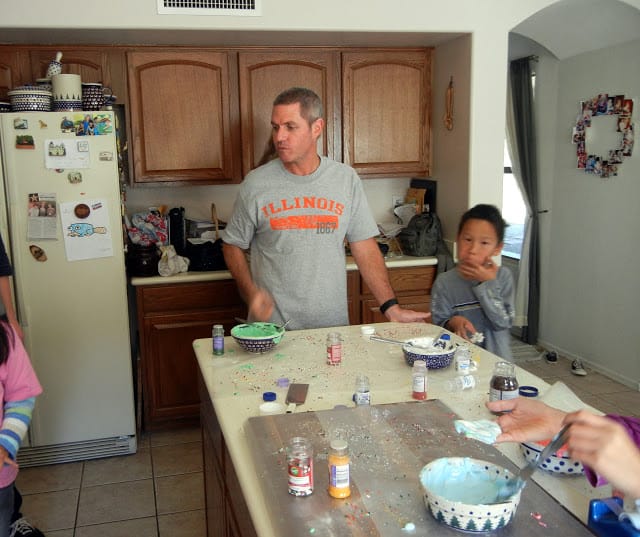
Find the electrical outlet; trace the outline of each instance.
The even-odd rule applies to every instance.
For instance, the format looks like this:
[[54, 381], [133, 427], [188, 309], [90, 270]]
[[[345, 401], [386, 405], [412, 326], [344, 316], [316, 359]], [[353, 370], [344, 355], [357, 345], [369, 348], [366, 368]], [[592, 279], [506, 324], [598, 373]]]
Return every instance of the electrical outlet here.
[[396, 208], [400, 205], [404, 204], [404, 196], [400, 195], [392, 195], [392, 208]]

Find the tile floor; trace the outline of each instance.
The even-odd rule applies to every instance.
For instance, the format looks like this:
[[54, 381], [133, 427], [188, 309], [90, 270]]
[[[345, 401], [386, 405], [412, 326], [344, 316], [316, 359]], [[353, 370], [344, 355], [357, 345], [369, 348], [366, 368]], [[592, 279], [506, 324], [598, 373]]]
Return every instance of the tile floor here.
[[49, 537], [202, 537], [206, 536], [201, 434], [198, 427], [168, 432], [144, 434], [138, 439], [138, 452], [133, 455], [22, 469], [16, 484], [24, 497], [22, 514]]
[[[139, 439], [139, 451], [135, 455], [24, 469], [19, 473], [18, 486], [24, 497], [23, 514], [51, 537], [205, 537], [205, 522], [201, 441], [199, 428], [178, 431], [146, 434]], [[549, 364], [542, 360], [517, 363], [521, 366], [551, 383], [557, 380], [563, 381], [585, 402], [604, 412], [640, 416], [640, 393], [591, 370], [586, 378], [571, 375], [569, 361], [561, 357], [556, 364]]]

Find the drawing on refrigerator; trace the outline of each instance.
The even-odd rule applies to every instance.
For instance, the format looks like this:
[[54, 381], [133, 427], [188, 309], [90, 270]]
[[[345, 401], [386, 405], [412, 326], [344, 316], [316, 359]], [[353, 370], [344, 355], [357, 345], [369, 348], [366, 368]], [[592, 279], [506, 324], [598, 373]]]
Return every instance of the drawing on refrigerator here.
[[44, 390], [36, 405], [27, 445], [20, 450], [19, 463], [23, 466], [58, 463], [136, 452], [134, 397], [123, 238], [121, 233], [120, 194], [116, 142], [111, 112], [37, 112], [0, 114], [0, 145], [2, 189], [0, 193], [0, 233], [4, 239], [14, 268], [14, 299], [31, 359]]

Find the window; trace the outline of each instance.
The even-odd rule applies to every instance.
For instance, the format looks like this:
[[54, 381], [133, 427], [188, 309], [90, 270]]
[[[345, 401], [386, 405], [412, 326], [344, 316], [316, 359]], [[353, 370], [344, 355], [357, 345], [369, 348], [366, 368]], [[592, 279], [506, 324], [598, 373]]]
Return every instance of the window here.
[[504, 244], [502, 255], [520, 260], [522, 245], [524, 238], [524, 231], [527, 214], [525, 204], [520, 189], [512, 172], [511, 166], [511, 162], [507, 147], [505, 140], [504, 151], [503, 199], [502, 202], [502, 214], [508, 225], [505, 234]]

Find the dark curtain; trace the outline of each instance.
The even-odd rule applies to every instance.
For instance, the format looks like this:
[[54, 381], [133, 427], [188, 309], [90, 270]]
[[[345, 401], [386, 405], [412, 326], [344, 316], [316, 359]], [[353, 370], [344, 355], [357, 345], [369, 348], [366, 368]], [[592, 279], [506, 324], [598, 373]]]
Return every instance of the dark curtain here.
[[513, 116], [515, 127], [515, 141], [519, 159], [520, 181], [522, 189], [522, 194], [531, 212], [527, 224], [530, 229], [529, 256], [528, 274], [529, 278], [529, 298], [527, 311], [528, 323], [523, 329], [522, 336], [523, 341], [530, 344], [536, 344], [538, 339], [540, 290], [538, 210], [538, 176], [537, 165], [536, 132], [534, 119], [532, 65], [533, 58], [529, 57], [511, 61], [510, 66], [510, 79], [513, 107]]

